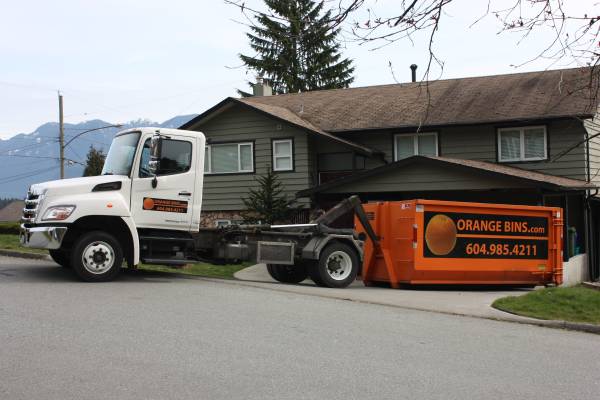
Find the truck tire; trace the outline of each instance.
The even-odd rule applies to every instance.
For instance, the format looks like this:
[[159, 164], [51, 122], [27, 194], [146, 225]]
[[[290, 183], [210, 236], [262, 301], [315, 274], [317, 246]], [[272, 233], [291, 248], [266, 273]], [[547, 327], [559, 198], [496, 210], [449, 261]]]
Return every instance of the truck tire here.
[[326, 286], [323, 281], [322, 281], [318, 270], [319, 268], [319, 262], [317, 261], [313, 261], [315, 262], [311, 262], [308, 266], [308, 273], [310, 278], [315, 284], [316, 285], [320, 287], [324, 287]]
[[82, 280], [90, 282], [100, 282], [113, 280], [117, 277], [121, 270], [123, 259], [123, 255], [121, 247], [118, 241], [111, 235], [105, 232], [99, 231], [94, 231], [86, 233], [80, 237], [72, 248], [71, 259], [71, 263], [72, 267], [76, 273]]
[[69, 254], [69, 252], [64, 250], [58, 249], [54, 249], [56, 250], [49, 250], [49, 254], [53, 261], [65, 268], [71, 268]]
[[306, 267], [302, 265], [293, 265], [271, 264], [267, 264], [267, 270], [270, 276], [277, 281], [284, 283], [299, 283], [308, 278], [308, 272]]
[[321, 251], [318, 262], [313, 270], [313, 274], [319, 282], [313, 279], [317, 285], [332, 288], [345, 288], [355, 281], [357, 275], [360, 267], [359, 257], [354, 249], [345, 243], [334, 242]]

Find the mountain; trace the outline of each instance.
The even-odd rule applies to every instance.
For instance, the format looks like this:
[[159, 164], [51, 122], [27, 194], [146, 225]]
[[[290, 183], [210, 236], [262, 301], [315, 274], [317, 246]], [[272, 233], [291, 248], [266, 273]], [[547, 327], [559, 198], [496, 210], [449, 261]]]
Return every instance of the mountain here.
[[[23, 198], [29, 186], [33, 183], [59, 179], [59, 147], [58, 143], [59, 127], [57, 122], [50, 122], [42, 125], [33, 132], [26, 134], [19, 134], [6, 140], [0, 140], [0, 198]], [[90, 146], [100, 149], [106, 153], [115, 134], [119, 131], [133, 127], [148, 126], [168, 128], [177, 128], [197, 115], [181, 115], [160, 123], [143, 119], [128, 122], [120, 128], [105, 128], [86, 133], [74, 140], [65, 148], [65, 158], [72, 162], [65, 162], [65, 177], [82, 177], [86, 156]], [[92, 120], [76, 124], [65, 124], [65, 143], [78, 134], [88, 130], [112, 125], [112, 123], [100, 120]]]

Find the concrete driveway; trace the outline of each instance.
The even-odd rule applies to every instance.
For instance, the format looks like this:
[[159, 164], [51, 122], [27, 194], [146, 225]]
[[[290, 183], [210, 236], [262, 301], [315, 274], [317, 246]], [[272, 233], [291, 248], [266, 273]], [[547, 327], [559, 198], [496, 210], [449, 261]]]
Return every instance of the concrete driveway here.
[[506, 313], [495, 309], [490, 306], [496, 299], [508, 296], [516, 296], [525, 294], [534, 289], [491, 287], [470, 287], [466, 286], [452, 287], [435, 287], [400, 289], [395, 289], [380, 287], [365, 287], [361, 281], [357, 281], [347, 288], [343, 289], [334, 289], [317, 287], [311, 280], [307, 280], [297, 285], [279, 283], [272, 279], [268, 273], [264, 264], [258, 264], [235, 273], [236, 278], [250, 285], [260, 287], [270, 287], [277, 286], [277, 290], [310, 295], [406, 308], [424, 311], [431, 311], [457, 315], [461, 315], [518, 322], [537, 323], [539, 321]]

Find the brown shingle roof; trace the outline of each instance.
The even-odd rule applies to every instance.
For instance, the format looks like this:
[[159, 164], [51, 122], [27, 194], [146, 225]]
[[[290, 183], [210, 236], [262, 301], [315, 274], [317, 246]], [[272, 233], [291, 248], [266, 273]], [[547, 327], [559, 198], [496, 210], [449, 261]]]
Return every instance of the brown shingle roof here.
[[[596, 93], [588, 89], [591, 76], [591, 68], [569, 69], [432, 81], [428, 84], [410, 83], [331, 90], [326, 90], [284, 95], [244, 98], [239, 101], [258, 108], [278, 107], [288, 110], [291, 114], [322, 131], [333, 132], [374, 129], [483, 123], [568, 117], [589, 117], [594, 114], [597, 104]], [[427, 109], [428, 98], [432, 107]]]
[[346, 184], [356, 182], [383, 173], [397, 169], [416, 162], [423, 162], [440, 164], [445, 167], [467, 169], [474, 172], [478, 171], [498, 176], [503, 176], [508, 177], [516, 181], [532, 183], [537, 186], [552, 190], [567, 191], [593, 190], [598, 188], [595, 184], [584, 181], [540, 173], [509, 166], [487, 162], [472, 160], [460, 159], [435, 156], [414, 156], [368, 170], [328, 182], [318, 186], [298, 192], [296, 197], [306, 197], [312, 194], [320, 192]]
[[269, 114], [297, 126], [308, 130], [330, 139], [347, 145], [361, 151], [362, 152], [370, 155], [376, 152], [376, 151], [369, 148], [333, 135], [324, 131], [298, 116], [286, 108], [267, 104], [257, 103], [249, 103], [243, 102], [239, 99], [235, 99], [236, 101], [240, 101], [248, 106]]

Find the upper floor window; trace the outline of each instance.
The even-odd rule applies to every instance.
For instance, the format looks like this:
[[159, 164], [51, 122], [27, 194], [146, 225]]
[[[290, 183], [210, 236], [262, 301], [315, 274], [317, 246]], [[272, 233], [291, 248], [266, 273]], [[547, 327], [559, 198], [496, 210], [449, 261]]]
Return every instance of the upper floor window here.
[[398, 134], [394, 136], [394, 161], [396, 161], [416, 155], [437, 156], [438, 154], [438, 134], [434, 132], [432, 133], [402, 134]]
[[503, 128], [498, 130], [498, 158], [499, 162], [509, 162], [528, 161], [543, 160], [547, 158], [547, 134], [545, 126], [534, 126], [530, 127], [519, 127]]
[[289, 171], [293, 170], [293, 139], [286, 139], [284, 140], [272, 140], [273, 171]]
[[[191, 168], [192, 148], [192, 143], [187, 141], [168, 139], [164, 138], [162, 142], [159, 169], [155, 175], [166, 175], [186, 172]], [[147, 139], [142, 149], [140, 164], [139, 177], [144, 178], [153, 176], [148, 166], [150, 159], [150, 139]]]
[[361, 170], [365, 169], [366, 157], [350, 152], [337, 152], [335, 153], [322, 153], [318, 155], [318, 169], [320, 172], [341, 171], [346, 171]]
[[226, 173], [243, 173], [254, 172], [254, 154], [252, 141], [245, 143], [235, 143], [213, 144], [206, 146], [205, 161], [205, 173], [209, 174]]

